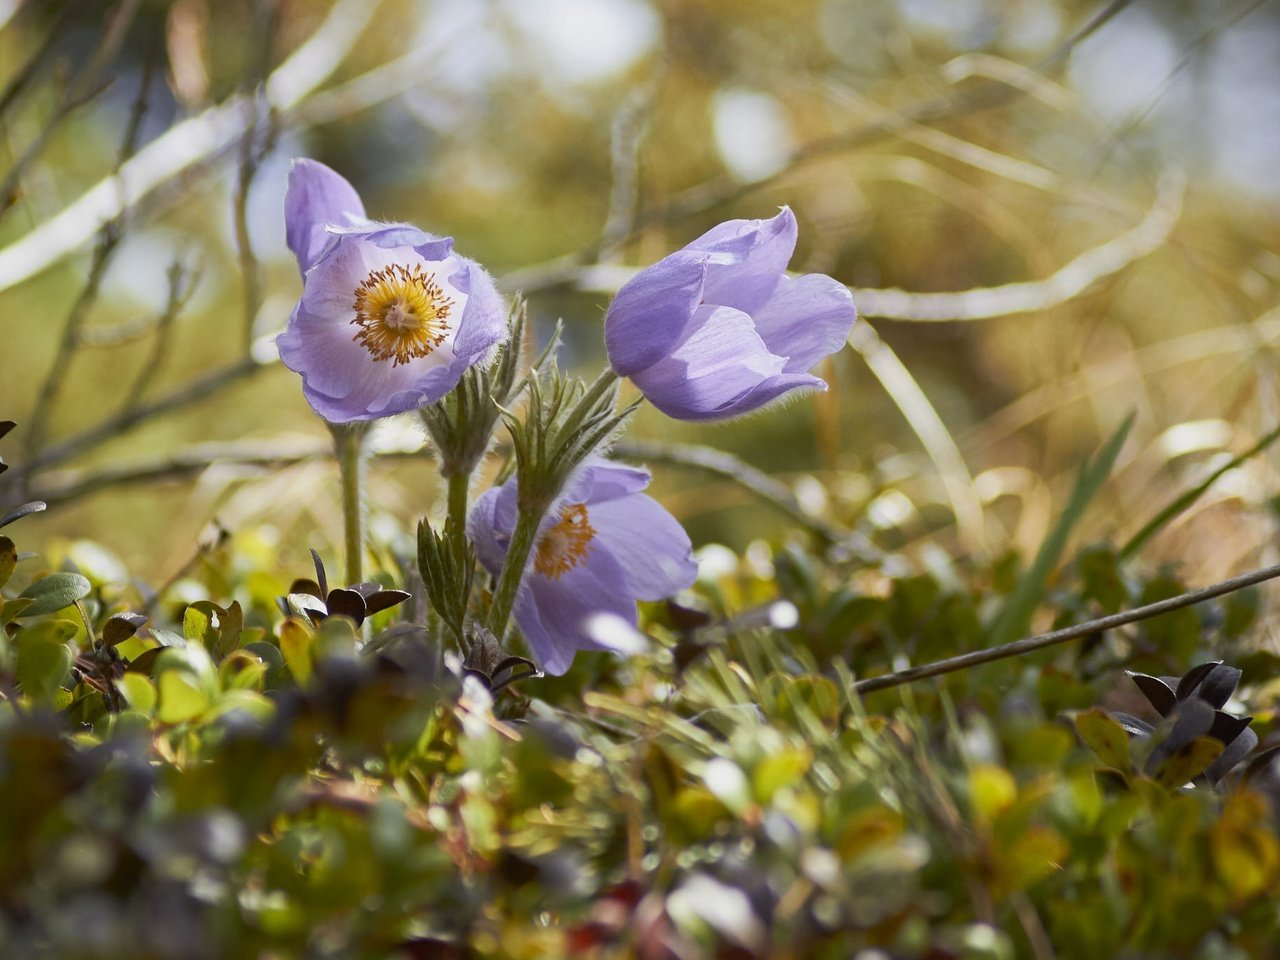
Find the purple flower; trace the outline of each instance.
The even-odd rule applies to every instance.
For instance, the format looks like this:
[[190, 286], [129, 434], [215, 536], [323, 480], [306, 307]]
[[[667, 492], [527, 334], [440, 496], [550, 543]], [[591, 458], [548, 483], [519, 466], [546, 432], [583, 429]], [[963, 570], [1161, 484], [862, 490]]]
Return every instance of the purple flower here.
[[[597, 459], [588, 461], [570, 478], [558, 505], [549, 511], [536, 540], [514, 608], [517, 624], [546, 672], [557, 675], [567, 671], [578, 649], [611, 649], [600, 631], [591, 632], [588, 622], [597, 614], [613, 614], [633, 626], [637, 623], [636, 599], [661, 600], [691, 585], [696, 576], [690, 541], [682, 527], [659, 503], [641, 492], [651, 479], [646, 470]], [[468, 524], [480, 561], [495, 576], [501, 569], [517, 519], [517, 482], [513, 480], [488, 491], [474, 505]]]
[[843, 346], [857, 315], [849, 289], [827, 276], [814, 274], [790, 278], [784, 275], [797, 239], [795, 216], [785, 207], [770, 220], [735, 220], [722, 223], [685, 247], [645, 269], [620, 288], [605, 317], [605, 344], [613, 371], [632, 380], [655, 406], [671, 417], [684, 420], [721, 420], [755, 410], [794, 389], [826, 389], [826, 383], [806, 371]]
[[317, 161], [298, 160], [291, 171], [285, 203], [286, 238], [303, 274], [303, 294], [276, 346], [285, 365], [302, 376], [304, 395], [315, 411], [331, 423], [387, 417], [437, 401], [456, 385], [465, 369], [485, 356], [506, 334], [506, 310], [491, 278], [479, 265], [452, 252], [453, 239], [433, 236], [407, 224], [373, 222], [366, 219], [360, 197], [345, 179]]

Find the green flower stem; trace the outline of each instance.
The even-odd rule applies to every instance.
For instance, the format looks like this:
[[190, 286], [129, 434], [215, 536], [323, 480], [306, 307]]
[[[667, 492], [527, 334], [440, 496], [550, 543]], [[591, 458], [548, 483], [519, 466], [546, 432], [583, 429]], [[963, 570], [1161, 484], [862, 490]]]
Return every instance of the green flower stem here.
[[469, 486], [471, 469], [449, 475], [447, 481], [447, 515], [450, 522], [449, 527], [450, 544], [455, 556], [461, 559], [466, 554], [466, 528]]
[[519, 513], [491, 605], [489, 619], [489, 629], [498, 640], [502, 641], [529, 556], [535, 544], [537, 532], [545, 510], [521, 509]]
[[346, 424], [329, 424], [334, 441], [335, 453], [339, 467], [342, 490], [342, 506], [344, 521], [345, 581], [347, 585], [363, 582], [364, 527], [364, 512], [362, 491], [367, 462], [364, 441], [368, 425], [362, 421]]

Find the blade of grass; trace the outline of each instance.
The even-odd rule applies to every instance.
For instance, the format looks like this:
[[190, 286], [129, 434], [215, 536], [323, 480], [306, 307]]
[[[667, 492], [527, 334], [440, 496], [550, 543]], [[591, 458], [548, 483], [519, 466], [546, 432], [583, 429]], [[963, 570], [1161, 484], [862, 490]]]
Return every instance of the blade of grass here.
[[1167, 525], [1197, 502], [1224, 474], [1238, 467], [1271, 446], [1280, 436], [1280, 426], [1277, 426], [1247, 450], [1212, 472], [1203, 482], [1179, 495], [1163, 508], [1120, 548], [1118, 556], [1122, 561], [1132, 556]]
[[989, 646], [1001, 646], [1026, 633], [1049, 576], [1057, 566], [1071, 534], [1110, 473], [1135, 419], [1131, 414], [1096, 456], [1082, 465], [1072, 495], [1061, 516], [1041, 546], [1030, 568], [1023, 574], [992, 625], [989, 636]]

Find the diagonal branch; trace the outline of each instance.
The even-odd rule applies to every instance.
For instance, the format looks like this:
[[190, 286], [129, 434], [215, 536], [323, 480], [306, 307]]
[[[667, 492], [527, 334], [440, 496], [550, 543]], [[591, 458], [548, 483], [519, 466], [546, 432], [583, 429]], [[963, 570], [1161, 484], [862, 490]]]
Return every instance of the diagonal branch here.
[[1077, 625], [891, 673], [859, 680], [854, 685], [855, 692], [866, 693], [886, 689], [1008, 658], [1019, 656], [1072, 640], [1103, 632], [1200, 603], [1280, 577], [1280, 564], [1275, 564], [1216, 584], [1140, 607]]

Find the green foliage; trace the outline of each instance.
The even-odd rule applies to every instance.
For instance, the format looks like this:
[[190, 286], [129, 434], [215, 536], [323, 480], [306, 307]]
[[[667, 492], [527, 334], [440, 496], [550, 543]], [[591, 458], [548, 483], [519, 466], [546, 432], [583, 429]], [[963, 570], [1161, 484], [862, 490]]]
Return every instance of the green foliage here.
[[[237, 600], [198, 601], [144, 623], [118, 585], [91, 583], [70, 573], [15, 574], [3, 603], [25, 605], [4, 633], [0, 746], [0, 954], [74, 958], [269, 956], [355, 957], [632, 955], [680, 946], [689, 955], [844, 957], [868, 948], [903, 956], [1028, 957], [1045, 936], [1062, 956], [1258, 954], [1280, 934], [1280, 918], [1269, 906], [1280, 868], [1269, 767], [1236, 768], [1215, 791], [1202, 775], [1225, 752], [1211, 701], [1227, 697], [1240, 675], [1205, 663], [1174, 685], [1091, 666], [1100, 654], [1181, 675], [1207, 636], [1196, 614], [1163, 643], [1158, 622], [1087, 649], [1061, 649], [1017, 668], [857, 697], [853, 678], [986, 643], [980, 612], [1004, 601], [994, 566], [950, 582], [908, 567], [878, 572], [879, 590], [852, 590], [846, 567], [792, 545], [773, 557], [777, 585], [741, 566], [701, 581], [688, 606], [650, 607], [646, 623], [654, 651], [629, 660], [587, 655], [555, 683], [530, 677], [518, 663], [486, 664], [476, 637], [473, 666], [437, 656], [447, 625], [412, 632], [380, 615], [380, 631], [363, 649], [357, 624], [365, 613], [404, 596], [382, 584], [341, 589], [297, 579], [281, 609], [240, 601], [262, 574], [228, 551], [204, 575]], [[1064, 570], [1053, 607], [1060, 621], [1176, 589], [1164, 574], [1143, 582], [1105, 547], [1090, 547]], [[1117, 719], [1092, 703], [1131, 695], [1137, 682], [1168, 719]], [[801, 609], [794, 628], [769, 627], [779, 588]], [[1248, 623], [1230, 597], [1219, 608], [1243, 643]], [[57, 615], [69, 595], [79, 601], [89, 627]], [[1238, 699], [1257, 695], [1247, 672]]]

